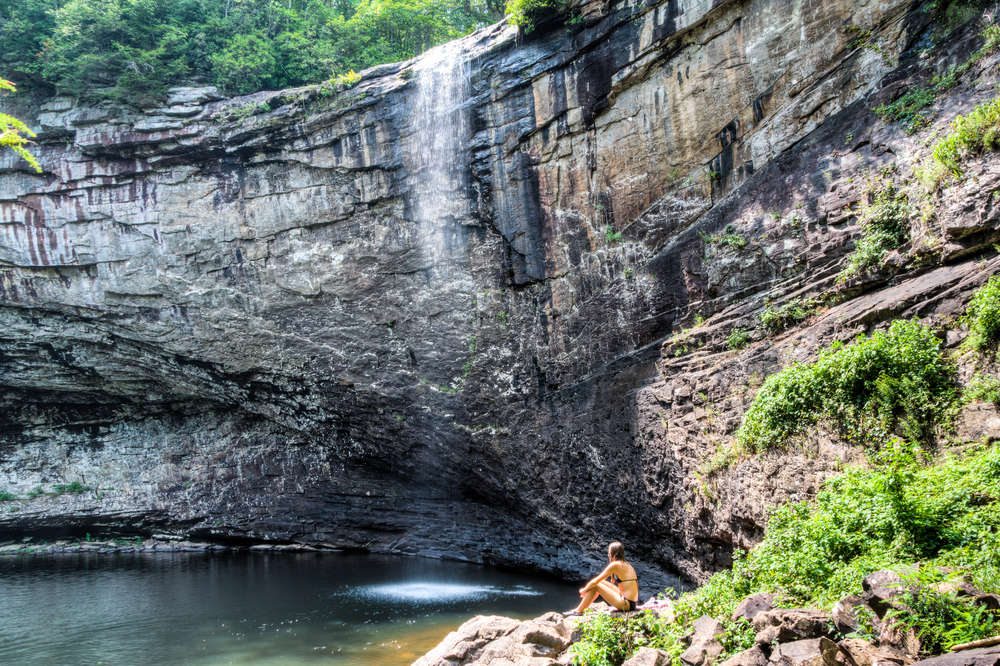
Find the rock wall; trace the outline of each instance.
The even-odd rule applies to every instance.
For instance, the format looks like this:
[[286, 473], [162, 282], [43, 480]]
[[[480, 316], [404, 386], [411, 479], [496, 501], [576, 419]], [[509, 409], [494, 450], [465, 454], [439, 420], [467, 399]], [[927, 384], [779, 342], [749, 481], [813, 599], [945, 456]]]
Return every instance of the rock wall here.
[[[920, 55], [933, 28], [930, 14], [903, 0], [668, 0], [579, 4], [569, 22], [524, 37], [500, 24], [446, 47], [466, 64], [468, 101], [458, 111], [469, 132], [447, 163], [455, 207], [436, 217], [432, 249], [425, 224], [428, 165], [413, 157], [436, 136], [421, 121], [420, 86], [430, 58], [374, 68], [353, 88], [314, 87], [223, 99], [213, 89], [177, 88], [163, 107], [138, 111], [52, 98], [32, 114], [44, 175], [34, 176], [7, 154], [0, 160], [0, 488], [25, 499], [0, 504], [0, 535], [165, 532], [223, 542], [301, 543], [526, 566], [579, 578], [599, 563], [607, 540], [621, 538], [642, 562], [651, 591], [673, 572], [694, 580], [728, 562], [732, 548], [758, 539], [769, 505], [808, 494], [855, 452], [830, 436], [819, 436], [801, 451], [753, 458], [711, 475], [703, 465], [729, 440], [759, 380], [785, 363], [897, 316], [949, 316], [994, 267], [994, 212], [985, 199], [1000, 171], [992, 161], [977, 166], [980, 184], [958, 184], [940, 198], [940, 220], [877, 275], [838, 286], [834, 279], [859, 232], [853, 210], [871, 173], [892, 165], [904, 175], [927, 147], [875, 118], [869, 109], [979, 46], [973, 25], [928, 58]], [[764, 305], [832, 293], [840, 302], [778, 337], [757, 332], [749, 348], [729, 352], [724, 341], [733, 327], [751, 328]], [[938, 128], [991, 93], [997, 61], [985, 58], [939, 109]], [[33, 488], [76, 481], [94, 491], [26, 498]], [[750, 240], [739, 249], [711, 241], [725, 228]]]

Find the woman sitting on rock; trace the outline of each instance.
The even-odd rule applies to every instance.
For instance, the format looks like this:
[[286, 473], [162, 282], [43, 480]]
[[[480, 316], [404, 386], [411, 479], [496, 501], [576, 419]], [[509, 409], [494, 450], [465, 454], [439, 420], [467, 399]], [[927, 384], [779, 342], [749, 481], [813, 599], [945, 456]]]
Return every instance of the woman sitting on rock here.
[[613, 541], [608, 548], [609, 565], [598, 575], [579, 590], [581, 601], [577, 607], [565, 614], [569, 616], [579, 615], [590, 606], [598, 595], [617, 610], [624, 611], [631, 611], [636, 609], [638, 602], [638, 589], [637, 576], [633, 567], [625, 561], [623, 543]]

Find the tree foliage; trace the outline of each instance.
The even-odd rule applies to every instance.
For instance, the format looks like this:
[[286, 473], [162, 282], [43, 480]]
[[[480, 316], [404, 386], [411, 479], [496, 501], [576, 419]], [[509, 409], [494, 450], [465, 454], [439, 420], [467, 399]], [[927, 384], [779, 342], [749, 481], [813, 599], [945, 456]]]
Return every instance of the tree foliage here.
[[788, 446], [802, 431], [824, 418], [832, 422], [847, 438], [876, 448], [897, 433], [913, 441], [927, 441], [957, 397], [953, 369], [941, 350], [941, 343], [931, 330], [916, 321], [897, 320], [884, 332], [878, 331], [869, 336], [860, 336], [849, 345], [837, 343], [821, 352], [815, 362], [795, 363], [766, 379], [746, 413], [736, 436], [740, 446], [749, 451], [756, 452]]
[[[43, 171], [36, 159], [25, 147], [36, 134], [24, 123], [16, 118], [7, 114], [0, 113], [0, 150], [11, 150], [22, 158], [37, 172]], [[12, 82], [0, 78], [0, 92], [7, 93], [14, 93], [17, 89]]]
[[194, 82], [215, 85], [231, 95], [319, 82], [338, 74], [382, 63], [407, 59], [437, 44], [462, 35], [503, 16], [503, 3], [489, 0], [0, 0], [0, 37], [4, 45], [0, 63], [9, 74], [22, 82], [49, 86], [61, 93], [136, 102], [159, 99], [169, 86]]

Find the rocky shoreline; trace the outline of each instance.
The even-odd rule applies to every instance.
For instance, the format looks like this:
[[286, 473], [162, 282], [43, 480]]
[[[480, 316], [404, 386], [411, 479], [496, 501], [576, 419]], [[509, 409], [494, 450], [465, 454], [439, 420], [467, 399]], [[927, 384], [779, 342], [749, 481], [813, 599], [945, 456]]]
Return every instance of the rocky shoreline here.
[[132, 537], [122, 537], [113, 539], [67, 540], [44, 541], [26, 537], [18, 541], [0, 542], [0, 556], [82, 553], [97, 553], [104, 554], [157, 552], [162, 553], [191, 552], [233, 553], [240, 552], [293, 552], [337, 553], [345, 552], [341, 549], [317, 547], [303, 544], [265, 544], [237, 545], [179, 539], [164, 535], [158, 535], [150, 538]]
[[[906, 629], [889, 610], [902, 608], [899, 598], [908, 587], [898, 572], [882, 569], [864, 578], [862, 595], [844, 597], [828, 611], [812, 608], [779, 608], [774, 594], [755, 594], [744, 599], [732, 613], [731, 622], [745, 620], [753, 628], [755, 645], [723, 660], [725, 629], [719, 619], [706, 615], [694, 620], [685, 651], [679, 655], [650, 647], [640, 647], [622, 666], [670, 666], [679, 662], [684, 666], [887, 666], [1000, 666], [1000, 637], [994, 645], [968, 644], [967, 648], [931, 656], [922, 651], [920, 637], [911, 629]], [[568, 617], [556, 612], [550, 612], [525, 622], [501, 616], [476, 616], [448, 635], [439, 645], [415, 662], [413, 666], [496, 666], [514, 664], [541, 666], [574, 664], [573, 645], [581, 639], [580, 625], [588, 618]], [[938, 589], [963, 595], [989, 610], [1000, 610], [1000, 595], [984, 593], [962, 579], [937, 584]], [[611, 614], [627, 621], [642, 613], [654, 613], [669, 623], [674, 621], [672, 608], [668, 603], [653, 609]], [[621, 624], [622, 632], [633, 632], [637, 646], [642, 644], [641, 628], [626, 621]], [[596, 604], [594, 613], [607, 613], [610, 609], [604, 604]], [[859, 637], [871, 631], [870, 640]]]

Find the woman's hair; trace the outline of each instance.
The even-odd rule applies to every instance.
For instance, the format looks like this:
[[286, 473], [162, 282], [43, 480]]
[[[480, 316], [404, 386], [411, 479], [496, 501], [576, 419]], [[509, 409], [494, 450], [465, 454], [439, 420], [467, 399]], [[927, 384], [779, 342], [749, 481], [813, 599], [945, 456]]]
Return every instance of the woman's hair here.
[[623, 561], [625, 560], [625, 552], [623, 544], [617, 541], [611, 543], [608, 547], [608, 554], [611, 559]]

